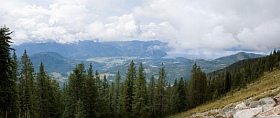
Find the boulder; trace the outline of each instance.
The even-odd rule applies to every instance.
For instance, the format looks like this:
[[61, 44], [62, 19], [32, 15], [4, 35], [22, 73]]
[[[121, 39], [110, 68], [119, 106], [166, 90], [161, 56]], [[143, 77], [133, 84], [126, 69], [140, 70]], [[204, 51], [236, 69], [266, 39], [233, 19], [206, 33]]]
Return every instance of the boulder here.
[[272, 99], [274, 98], [268, 97], [267, 98], [263, 98], [259, 100], [259, 104], [261, 105], [268, 104], [275, 105], [276, 104], [274, 100]]
[[249, 106], [251, 108], [255, 108], [259, 106], [259, 101], [254, 101], [250, 103]]
[[274, 105], [275, 107], [276, 102], [272, 99], [274, 98], [269, 97], [267, 98], [263, 98], [259, 100], [259, 107], [262, 107], [263, 108], [263, 112], [267, 111], [273, 108]]
[[262, 117], [260, 116], [276, 116], [280, 114], [280, 105], [279, 105], [275, 107], [274, 107], [271, 109], [267, 111], [263, 112], [258, 115], [258, 116]]
[[254, 118], [280, 118], [280, 115], [274, 115], [272, 116], [257, 116]]
[[246, 104], [243, 102], [237, 105], [236, 106], [234, 109], [239, 110], [249, 109], [248, 105], [247, 107]]
[[262, 107], [258, 107], [256, 108], [246, 109], [235, 112], [237, 113], [233, 115], [234, 117], [235, 118], [250, 118], [255, 116], [261, 112], [262, 112]]
[[223, 113], [231, 111], [233, 108], [233, 104], [228, 104], [230, 105], [226, 105], [222, 110]]

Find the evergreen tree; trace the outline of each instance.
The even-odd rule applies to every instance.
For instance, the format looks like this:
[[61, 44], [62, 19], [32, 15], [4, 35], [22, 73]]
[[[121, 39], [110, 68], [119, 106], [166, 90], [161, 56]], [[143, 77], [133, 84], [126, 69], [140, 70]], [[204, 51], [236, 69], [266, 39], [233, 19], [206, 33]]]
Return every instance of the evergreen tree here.
[[95, 85], [94, 77], [93, 73], [92, 64], [90, 64], [89, 69], [88, 68], [87, 73], [88, 73], [85, 81], [85, 97], [84, 104], [88, 107], [85, 107], [85, 112], [86, 110], [87, 116], [88, 118], [92, 118], [95, 117], [95, 113], [94, 111], [96, 107], [95, 106], [97, 99], [97, 87]]
[[83, 101], [79, 99], [76, 104], [75, 107], [74, 118], [86, 118], [86, 114], [85, 111], [86, 113], [84, 106], [83, 102], [81, 102]]
[[178, 112], [184, 111], [187, 105], [186, 104], [186, 94], [185, 87], [185, 83], [182, 77], [181, 77], [179, 82], [178, 85], [177, 89], [178, 93], [178, 99], [179, 105], [178, 103], [177, 109], [180, 111]]
[[49, 108], [50, 116], [52, 118], [61, 118], [64, 110], [63, 97], [64, 97], [61, 90], [60, 89], [59, 85], [56, 80], [51, 79], [49, 75], [47, 73], [47, 80], [50, 82], [48, 82], [50, 86], [49, 87], [49, 98], [48, 100], [50, 104]]
[[36, 86], [37, 90], [35, 95], [37, 103], [37, 112], [39, 117], [44, 118], [50, 118], [48, 117], [56, 118], [60, 118], [62, 113], [61, 112], [61, 104], [60, 102], [61, 98], [60, 98], [61, 96], [58, 83], [54, 80], [52, 80], [48, 74], [44, 71], [44, 66], [42, 62], [41, 63], [39, 68], [39, 72], [37, 73], [36, 80]]
[[17, 66], [14, 60], [13, 62], [10, 55], [11, 50], [13, 50], [10, 46], [11, 41], [11, 37], [9, 36], [12, 32], [11, 33], [8, 27], [7, 29], [4, 25], [4, 27], [0, 29], [0, 80], [0, 107], [0, 117], [8, 117], [15, 118], [17, 115], [17, 90], [15, 78], [15, 71]]
[[192, 72], [190, 80], [190, 91], [189, 89], [190, 97], [190, 102], [192, 107], [196, 106], [203, 103], [205, 101], [206, 89], [207, 82], [206, 81], [206, 74], [200, 70], [200, 67], [195, 64], [194, 64], [192, 68]]
[[35, 98], [35, 92], [36, 90], [34, 80], [34, 70], [33, 65], [25, 49], [24, 53], [21, 58], [21, 66], [19, 82], [20, 82], [19, 85], [20, 105], [20, 116], [25, 117], [29, 116], [32, 117], [37, 117], [36, 107], [37, 103], [36, 99]]
[[115, 84], [113, 81], [110, 86], [109, 95], [109, 117], [116, 117], [117, 112], [116, 111], [116, 98], [114, 97], [116, 97], [115, 93], [116, 95], [115, 88]]
[[79, 65], [73, 70], [73, 74], [72, 72], [69, 77], [67, 89], [65, 99], [65, 109], [63, 115], [63, 117], [68, 118], [73, 118], [74, 116], [76, 105], [77, 101], [80, 100], [84, 100], [84, 86], [85, 74], [84, 65], [82, 62], [81, 64], [77, 64]]
[[110, 113], [110, 109], [109, 105], [110, 107], [109, 94], [109, 86], [106, 75], [104, 75], [103, 78], [101, 93], [101, 107], [99, 109], [103, 110], [101, 111], [101, 115], [102, 113], [101, 117], [110, 117], [109, 111]]
[[38, 101], [38, 116], [40, 116], [42, 118], [46, 118], [50, 117], [50, 105], [53, 103], [50, 103], [49, 86], [50, 86], [48, 82], [50, 81], [46, 79], [48, 79], [46, 74], [44, 70], [44, 66], [42, 62], [40, 63], [39, 72], [37, 73], [36, 82], [37, 86], [35, 87], [37, 87], [37, 91], [36, 94], [37, 92], [36, 98]]
[[165, 112], [166, 116], [171, 115], [173, 111], [173, 100], [172, 93], [173, 95], [172, 91], [173, 93], [172, 88], [170, 82], [169, 82], [166, 88], [166, 96], [165, 100], [166, 98], [166, 103], [164, 105], [165, 110], [166, 108]]
[[115, 88], [115, 95], [114, 93], [115, 97], [114, 96], [115, 100], [115, 105], [113, 107], [115, 108], [113, 108], [116, 114], [115, 113], [115, 117], [120, 117], [121, 115], [121, 85], [120, 81], [121, 77], [119, 71], [118, 72], [116, 75], [116, 78], [115, 83], [116, 83]]
[[124, 100], [123, 104], [124, 102], [125, 117], [133, 117], [132, 114], [132, 107], [133, 99], [134, 93], [133, 95], [134, 80], [136, 77], [136, 70], [134, 62], [132, 61], [129, 65], [127, 73], [125, 82], [124, 83], [124, 99], [122, 100]]
[[98, 70], [96, 70], [94, 79], [95, 83], [96, 91], [97, 89], [96, 101], [94, 105], [95, 107], [96, 108], [94, 114], [95, 112], [95, 117], [101, 117], [103, 110], [102, 112], [103, 108], [102, 110], [103, 104], [103, 100], [101, 92], [102, 94], [102, 81], [100, 80], [100, 76]]
[[138, 70], [138, 75], [135, 81], [134, 91], [132, 92], [134, 92], [133, 101], [132, 107], [133, 107], [134, 116], [146, 118], [144, 117], [147, 117], [146, 113], [147, 95], [146, 78], [143, 71], [144, 71], [144, 69], [142, 64], [141, 62]]
[[228, 72], [226, 72], [226, 76], [225, 85], [225, 92], [229, 92], [231, 89], [231, 85], [232, 87], [231, 82], [231, 74]]
[[159, 117], [164, 117], [165, 115], [165, 111], [168, 110], [164, 108], [165, 105], [164, 104], [166, 103], [165, 96], [165, 86], [166, 88], [165, 77], [166, 79], [165, 68], [163, 64], [162, 63], [162, 67], [159, 70], [159, 76], [158, 81], [156, 85], [156, 88], [155, 93], [156, 91], [155, 98], [155, 103], [156, 107], [155, 108], [156, 116]]
[[13, 112], [14, 114], [9, 116], [9, 117], [13, 117], [18, 116], [19, 110], [19, 94], [18, 85], [16, 83], [18, 79], [18, 61], [17, 56], [15, 52], [15, 50], [13, 50], [12, 61], [13, 67], [12, 65], [12, 70], [11, 77], [14, 82], [13, 83], [11, 87], [12, 93], [13, 93], [11, 99], [10, 97], [11, 101], [15, 101], [12, 103], [10, 103], [10, 106], [14, 108], [11, 108], [14, 110], [10, 112]]
[[175, 113], [179, 112], [180, 108], [179, 110], [179, 107], [181, 103], [179, 101], [178, 87], [178, 83], [176, 78], [174, 81], [174, 83], [172, 87], [172, 110], [171, 108], [172, 112], [173, 113]]
[[155, 116], [155, 106], [156, 108], [155, 104], [156, 106], [155, 101], [155, 84], [154, 77], [153, 75], [150, 79], [150, 83], [148, 87], [148, 105], [150, 108], [149, 107], [150, 114], [149, 112], [149, 117], [154, 118]]

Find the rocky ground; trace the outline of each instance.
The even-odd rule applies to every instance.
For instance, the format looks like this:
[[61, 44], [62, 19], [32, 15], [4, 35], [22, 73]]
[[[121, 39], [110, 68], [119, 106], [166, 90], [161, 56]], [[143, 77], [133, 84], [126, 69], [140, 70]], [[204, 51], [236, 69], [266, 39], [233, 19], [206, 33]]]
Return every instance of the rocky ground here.
[[[208, 118], [280, 118], [280, 92], [278, 95], [271, 97], [266, 97], [261, 99], [257, 101], [253, 101], [254, 98], [261, 96], [261, 95], [260, 95], [246, 99], [246, 100], [236, 103], [232, 103], [228, 105], [221, 109], [215, 109], [202, 113], [198, 113], [191, 116], [193, 118], [203, 118], [201, 117]], [[262, 93], [262, 95], [271, 93], [279, 92], [280, 88], [278, 88], [273, 90], [272, 90]]]

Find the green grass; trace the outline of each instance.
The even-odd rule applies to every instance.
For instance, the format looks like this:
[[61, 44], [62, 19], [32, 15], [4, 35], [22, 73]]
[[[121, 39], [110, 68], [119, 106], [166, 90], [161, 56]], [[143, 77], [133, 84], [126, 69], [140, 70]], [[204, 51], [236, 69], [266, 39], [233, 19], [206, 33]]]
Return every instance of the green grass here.
[[271, 93], [267, 92], [266, 94], [260, 94], [263, 93], [265, 91], [271, 90], [280, 87], [280, 70], [275, 70], [275, 71], [267, 73], [266, 73], [256, 81], [254, 83], [248, 84], [246, 88], [240, 90], [235, 92], [229, 92], [226, 96], [222, 97], [221, 98], [214, 101], [211, 101], [202, 105], [198, 106], [197, 107], [170, 117], [175, 118], [185, 118], [191, 116], [191, 115], [196, 113], [200, 113], [213, 109], [217, 109], [222, 108], [227, 105], [231, 103], [233, 103], [235, 106], [237, 102], [250, 98], [251, 96], [252, 98], [252, 100], [257, 100], [266, 97], [274, 96], [278, 94], [280, 91], [278, 91]]

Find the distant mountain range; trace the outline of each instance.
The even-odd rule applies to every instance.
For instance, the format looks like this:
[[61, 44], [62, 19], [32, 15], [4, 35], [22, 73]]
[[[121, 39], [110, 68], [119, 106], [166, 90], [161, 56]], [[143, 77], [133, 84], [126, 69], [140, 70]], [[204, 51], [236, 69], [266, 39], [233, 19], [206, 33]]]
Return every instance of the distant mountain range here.
[[88, 67], [91, 62], [94, 70], [98, 70], [101, 75], [105, 74], [108, 76], [108, 80], [114, 81], [115, 80], [114, 76], [119, 70], [124, 81], [128, 65], [132, 60], [139, 66], [139, 63], [142, 62], [145, 69], [145, 73], [148, 80], [153, 74], [157, 79], [159, 67], [161, 67], [162, 62], [165, 67], [167, 76], [166, 80], [172, 82], [176, 79], [179, 79], [181, 77], [188, 79], [191, 73], [191, 69], [194, 63], [198, 64], [204, 72], [210, 72], [227, 67], [228, 66], [233, 63], [243, 59], [256, 58], [264, 55], [261, 55], [250, 53], [241, 52], [233, 55], [223, 57], [213, 60], [203, 60], [205, 59], [193, 60], [189, 59], [180, 57], [181, 58], [152, 58], [146, 57], [148, 58], [130, 57], [103, 57], [93, 58], [85, 60], [75, 60], [64, 57], [58, 53], [52, 52], [43, 52], [31, 55], [30, 54], [30, 58], [33, 63], [36, 72], [38, 72], [40, 62], [42, 61], [44, 63], [45, 69], [51, 76], [59, 80], [61, 84], [66, 81], [67, 81], [67, 77], [69, 73], [73, 70], [78, 63], [85, 63], [85, 69], [89, 68]]
[[63, 44], [54, 42], [40, 43], [28, 43], [20, 45], [15, 45], [12, 47], [16, 49], [18, 55], [23, 54], [24, 50], [27, 50], [28, 54], [30, 55], [42, 52], [56, 52], [62, 55], [67, 58], [74, 59], [86, 59], [96, 57], [117, 57], [126, 56], [133, 57], [131, 56], [143, 57], [163, 57], [167, 55], [167, 53], [166, 53], [169, 49], [167, 45], [167, 43], [159, 42], [161, 41], [116, 41], [108, 42], [88, 41], [80, 41], [76, 43], [67, 44]]
[[188, 79], [190, 77], [191, 69], [194, 63], [198, 64], [204, 72], [210, 72], [227, 67], [231, 64], [244, 59], [255, 58], [263, 56], [258, 54], [241, 52], [233, 55], [218, 58], [214, 60], [210, 60], [198, 59], [194, 60], [181, 57], [173, 58], [165, 58], [165, 57], [170, 49], [168, 48], [167, 44], [159, 41], [125, 41], [103, 42], [85, 41], [81, 41], [76, 43], [70, 44], [63, 44], [51, 42], [47, 43], [31, 43], [14, 46], [12, 47], [16, 49], [17, 56], [21, 56], [25, 48], [34, 66], [36, 72], [38, 72], [39, 66], [41, 61], [44, 63], [45, 69], [51, 76], [59, 80], [61, 83], [67, 81], [67, 77], [72, 71], [78, 63], [85, 63], [85, 69], [89, 68], [88, 67], [91, 62], [94, 70], [98, 70], [100, 74], [105, 74], [110, 77], [108, 79], [112, 81], [115, 79], [114, 76], [119, 70], [121, 74], [123, 80], [126, 74], [127, 68], [129, 63], [133, 60], [136, 63], [137, 67], [141, 61], [145, 69], [145, 73], [148, 80], [153, 74], [157, 79], [158, 70], [162, 63], [163, 63], [166, 69], [167, 81], [174, 81], [174, 79], [178, 79], [181, 77]]

